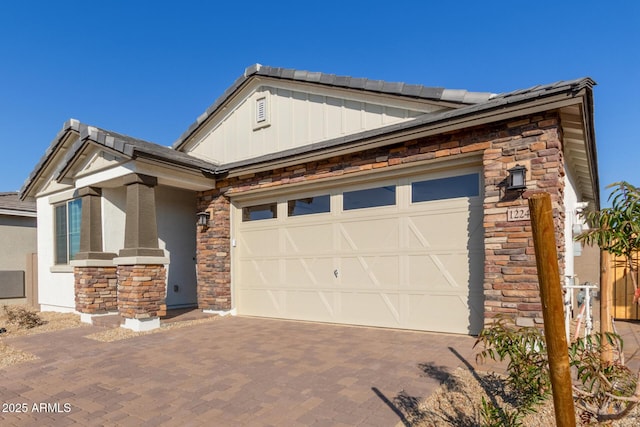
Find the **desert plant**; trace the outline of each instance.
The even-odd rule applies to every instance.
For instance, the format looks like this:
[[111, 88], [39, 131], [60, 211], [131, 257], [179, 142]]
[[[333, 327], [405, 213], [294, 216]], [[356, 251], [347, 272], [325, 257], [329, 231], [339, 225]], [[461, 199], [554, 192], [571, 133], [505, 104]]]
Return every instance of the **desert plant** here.
[[20, 328], [29, 329], [39, 326], [45, 323], [44, 321], [36, 312], [30, 311], [23, 307], [11, 307], [5, 305], [4, 310], [7, 317], [8, 322], [16, 325]]
[[533, 327], [516, 327], [509, 318], [500, 317], [488, 328], [483, 329], [479, 335], [474, 347], [481, 343], [485, 348], [476, 355], [477, 361], [482, 362], [488, 358], [501, 361], [508, 359], [506, 384], [514, 393], [515, 406], [525, 412], [529, 411], [537, 404], [542, 403], [550, 394], [550, 381], [545, 340], [540, 329]]
[[[573, 343], [569, 349], [570, 363], [575, 369], [576, 383], [573, 387], [576, 406], [582, 410], [581, 420], [586, 423], [593, 421], [604, 423], [623, 418], [640, 402], [640, 381], [621, 361], [623, 342], [619, 335], [611, 333], [601, 334], [597, 333], [580, 339]], [[603, 360], [601, 356], [602, 351], [606, 348], [618, 348], [618, 357], [610, 361]]]
[[[531, 327], [517, 328], [509, 318], [500, 317], [491, 325], [480, 333], [475, 345], [484, 344], [484, 349], [475, 356], [480, 363], [488, 358], [502, 361], [508, 358], [506, 385], [514, 392], [513, 410], [499, 407], [495, 404], [483, 401], [480, 412], [484, 426], [505, 425], [517, 425], [525, 414], [533, 411], [536, 405], [543, 402], [550, 394], [550, 384], [546, 345], [543, 334], [539, 329]], [[618, 335], [613, 333], [596, 333], [575, 341], [569, 348], [569, 358], [573, 373], [573, 393], [576, 406], [582, 410], [581, 419], [586, 425], [592, 421], [600, 423], [608, 423], [625, 417], [640, 401], [640, 376], [636, 376], [622, 362], [623, 339]], [[618, 357], [610, 361], [603, 359], [600, 354], [607, 348], [616, 348]]]
[[516, 409], [509, 410], [509, 409], [500, 407], [492, 402], [487, 402], [483, 396], [482, 398], [482, 406], [480, 410], [480, 415], [482, 419], [481, 423], [482, 427], [519, 427], [523, 425], [522, 420], [524, 414]]

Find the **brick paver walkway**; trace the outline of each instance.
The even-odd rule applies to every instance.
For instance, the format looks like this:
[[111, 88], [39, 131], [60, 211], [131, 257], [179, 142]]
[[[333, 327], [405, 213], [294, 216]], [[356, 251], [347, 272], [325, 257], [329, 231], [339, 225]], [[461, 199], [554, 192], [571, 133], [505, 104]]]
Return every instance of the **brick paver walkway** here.
[[84, 337], [99, 330], [95, 327], [5, 339], [5, 343], [38, 355], [38, 360], [0, 369], [0, 398], [5, 412], [0, 412], [0, 425], [20, 425], [199, 426], [203, 425], [226, 426], [394, 426], [403, 419], [392, 402], [399, 393], [421, 399], [436, 390], [443, 372], [472, 361], [474, 337], [238, 317], [230, 317], [187, 327], [110, 343], [99, 342]]
[[[99, 330], [96, 326], [25, 337], [5, 338], [7, 344], [35, 354], [38, 360], [0, 369], [0, 425], [53, 426], [77, 425], [90, 426], [394, 426], [404, 420], [393, 400], [398, 396], [424, 398], [436, 390], [444, 373], [467, 364], [474, 366], [473, 337], [238, 317], [233, 317], [111, 343], [98, 342], [84, 337]], [[624, 338], [628, 364], [635, 369], [640, 365], [640, 327], [639, 323], [619, 322], [616, 327]]]

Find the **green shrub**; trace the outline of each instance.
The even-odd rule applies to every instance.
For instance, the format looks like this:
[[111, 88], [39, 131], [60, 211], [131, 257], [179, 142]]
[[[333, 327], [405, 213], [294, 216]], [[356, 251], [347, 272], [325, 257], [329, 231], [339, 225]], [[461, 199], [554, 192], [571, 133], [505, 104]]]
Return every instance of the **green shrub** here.
[[[546, 344], [542, 331], [536, 328], [529, 327], [517, 328], [510, 319], [500, 317], [489, 327], [484, 329], [479, 335], [475, 345], [483, 344], [484, 348], [477, 356], [479, 363], [489, 359], [501, 361], [508, 359], [506, 384], [513, 394], [513, 410], [509, 410], [483, 400], [480, 412], [483, 419], [483, 426], [489, 427], [502, 425], [507, 426], [521, 425], [521, 419], [527, 413], [534, 411], [535, 406], [547, 399], [551, 391]], [[582, 412], [580, 418], [586, 424], [593, 422], [604, 423], [623, 418], [640, 402], [640, 381], [623, 363], [620, 356], [612, 361], [604, 361], [602, 357], [603, 351], [608, 347], [618, 349], [618, 355], [622, 355], [623, 341], [619, 335], [610, 333], [602, 334], [596, 333], [573, 342], [568, 349], [570, 365], [572, 369], [574, 403]]]
[[488, 358], [501, 361], [508, 359], [506, 384], [514, 394], [514, 405], [524, 412], [531, 410], [534, 406], [546, 400], [551, 391], [546, 346], [542, 332], [536, 327], [516, 327], [509, 318], [500, 317], [491, 327], [483, 329], [479, 335], [474, 347], [480, 343], [484, 344], [484, 349], [476, 356], [478, 361], [482, 362]]
[[611, 333], [601, 334], [597, 333], [578, 340], [571, 345], [569, 349], [570, 364], [574, 369], [576, 380], [580, 387], [574, 387], [574, 394], [576, 406], [582, 410], [581, 419], [585, 422], [595, 421], [601, 423], [623, 418], [638, 404], [638, 378], [622, 362], [620, 356], [611, 361], [606, 361], [600, 356], [607, 346], [618, 350], [618, 355], [622, 355], [623, 341], [619, 335]]

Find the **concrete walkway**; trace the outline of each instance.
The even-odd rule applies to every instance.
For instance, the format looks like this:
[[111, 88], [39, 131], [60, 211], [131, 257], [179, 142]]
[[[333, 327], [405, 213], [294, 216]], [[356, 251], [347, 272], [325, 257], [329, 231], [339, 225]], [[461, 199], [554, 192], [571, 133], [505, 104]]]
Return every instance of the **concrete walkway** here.
[[[459, 366], [474, 367], [474, 337], [238, 317], [229, 317], [187, 327], [110, 343], [99, 342], [84, 337], [101, 329], [88, 327], [31, 336], [4, 339], [7, 344], [38, 355], [38, 360], [0, 369], [0, 425], [165, 426], [393, 426], [404, 421], [396, 399], [406, 402], [432, 394], [449, 372]], [[625, 352], [629, 366], [639, 365], [640, 328], [636, 323], [618, 322], [616, 326], [625, 339]]]

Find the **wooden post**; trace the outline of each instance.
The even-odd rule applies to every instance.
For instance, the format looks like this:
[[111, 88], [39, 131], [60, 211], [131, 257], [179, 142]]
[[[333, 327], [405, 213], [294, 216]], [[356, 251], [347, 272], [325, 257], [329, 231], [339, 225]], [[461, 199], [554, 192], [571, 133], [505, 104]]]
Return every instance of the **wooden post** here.
[[563, 302], [556, 247], [555, 232], [550, 195], [546, 193], [536, 193], [529, 198], [530, 214], [543, 315], [545, 335], [547, 347], [556, 422], [557, 427], [575, 427], [576, 425], [567, 342], [564, 326]]
[[[612, 312], [611, 312], [613, 300], [613, 279], [610, 274], [610, 264], [611, 260], [610, 255], [607, 251], [600, 250], [600, 265], [601, 269], [600, 274], [600, 333], [604, 334], [613, 332], [612, 321]], [[605, 362], [611, 362], [613, 359], [613, 348], [609, 345], [607, 340], [603, 340], [603, 350], [601, 354], [601, 359]]]

